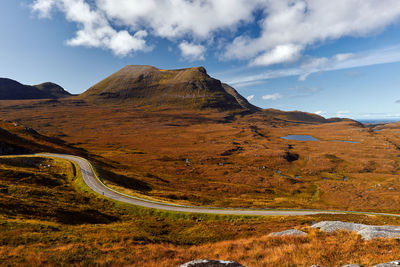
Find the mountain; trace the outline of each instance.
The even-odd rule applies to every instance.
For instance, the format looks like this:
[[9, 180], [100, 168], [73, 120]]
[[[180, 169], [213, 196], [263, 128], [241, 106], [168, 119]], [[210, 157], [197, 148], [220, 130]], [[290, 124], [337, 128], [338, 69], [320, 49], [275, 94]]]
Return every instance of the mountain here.
[[332, 122], [319, 115], [312, 113], [297, 111], [283, 111], [275, 109], [264, 109], [263, 112], [265, 115], [274, 117], [276, 119], [286, 121], [294, 121], [312, 123], [321, 123]]
[[46, 82], [38, 85], [33, 86], [38, 89], [44, 93], [50, 96], [49, 98], [61, 98], [71, 96], [71, 94], [65, 90], [60, 86], [54, 83], [50, 82]]
[[155, 106], [170, 106], [188, 109], [193, 108], [216, 108], [222, 110], [237, 110], [241, 109], [254, 110], [258, 109], [237, 93], [232, 87], [222, 84], [220, 81], [209, 76], [204, 68], [200, 67], [172, 70], [164, 70], [156, 68], [152, 66], [140, 65], [129, 65], [96, 84], [80, 95], [80, 98], [91, 102], [100, 103], [109, 103], [128, 102], [140, 106], [150, 105]]
[[31, 99], [59, 98], [71, 96], [71, 94], [63, 89], [62, 87], [56, 84], [48, 82], [33, 86], [28, 85], [24, 85], [14, 80], [6, 78], [0, 78], [0, 100], [8, 100]]
[[209, 76], [204, 67], [196, 67], [183, 69], [169, 70], [163, 70], [152, 66], [144, 65], [128, 65], [120, 70], [94, 85], [77, 97], [97, 105], [108, 104], [114, 104], [119, 105], [129, 103], [138, 106], [159, 106], [176, 109], [187, 109], [185, 110], [205, 109], [209, 108], [227, 111], [245, 111], [241, 114], [256, 114], [263, 119], [267, 118], [279, 121], [313, 123], [325, 123], [341, 121], [341, 119], [335, 119], [329, 120], [316, 114], [297, 111], [286, 112], [274, 109], [262, 109], [249, 103], [247, 99], [242, 96], [231, 86]]

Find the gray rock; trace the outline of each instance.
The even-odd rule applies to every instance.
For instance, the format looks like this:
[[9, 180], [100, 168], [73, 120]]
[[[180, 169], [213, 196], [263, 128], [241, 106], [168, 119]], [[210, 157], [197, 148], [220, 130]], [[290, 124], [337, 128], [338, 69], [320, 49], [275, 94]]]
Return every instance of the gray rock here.
[[382, 226], [366, 225], [362, 224], [352, 223], [337, 221], [323, 221], [310, 226], [314, 228], [318, 228], [322, 231], [327, 232], [331, 232], [339, 230], [345, 230], [355, 232], [360, 235], [361, 235], [362, 239], [366, 240], [370, 240], [374, 238], [395, 238], [400, 237], [400, 226]]
[[234, 261], [213, 260], [209, 260], [201, 259], [199, 260], [194, 260], [183, 264], [178, 267], [246, 267]]
[[331, 232], [339, 230], [355, 231], [359, 231], [365, 227], [365, 225], [361, 224], [351, 223], [339, 221], [323, 221], [310, 226], [314, 228], [318, 228], [322, 231], [327, 232]]
[[364, 240], [370, 240], [374, 238], [395, 238], [400, 236], [400, 227], [390, 226], [368, 226], [363, 229], [357, 232], [357, 233], [361, 235]]
[[307, 236], [307, 233], [304, 232], [299, 230], [293, 229], [289, 229], [291, 230], [287, 230], [279, 232], [274, 232], [268, 235], [271, 236]]
[[[400, 266], [400, 260], [395, 260], [397, 261], [387, 262], [389, 263], [384, 263], [372, 266], [370, 267], [395, 267]], [[364, 265], [356, 264], [349, 264], [345, 265], [340, 266], [342, 267], [364, 267]], [[310, 266], [313, 267], [324, 267], [326, 266], [315, 265]]]
[[372, 266], [373, 267], [395, 267], [400, 266], [400, 260], [395, 260], [397, 261], [393, 261], [386, 263], [384, 263]]

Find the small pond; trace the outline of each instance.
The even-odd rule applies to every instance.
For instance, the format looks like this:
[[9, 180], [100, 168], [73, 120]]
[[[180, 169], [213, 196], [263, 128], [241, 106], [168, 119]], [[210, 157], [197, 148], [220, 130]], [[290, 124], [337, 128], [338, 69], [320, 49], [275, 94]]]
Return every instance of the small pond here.
[[352, 141], [340, 140], [333, 140], [330, 142], [338, 142], [353, 143], [361, 143], [357, 141]]
[[314, 136], [308, 135], [286, 135], [288, 136], [280, 137], [287, 140], [306, 141], [318, 141], [318, 139], [313, 137]]
[[[287, 135], [287, 136], [280, 137], [287, 140], [305, 141], [318, 141], [320, 140], [310, 135]], [[339, 142], [352, 143], [356, 144], [357, 143], [361, 143], [357, 141], [338, 140], [330, 140], [330, 142]]]

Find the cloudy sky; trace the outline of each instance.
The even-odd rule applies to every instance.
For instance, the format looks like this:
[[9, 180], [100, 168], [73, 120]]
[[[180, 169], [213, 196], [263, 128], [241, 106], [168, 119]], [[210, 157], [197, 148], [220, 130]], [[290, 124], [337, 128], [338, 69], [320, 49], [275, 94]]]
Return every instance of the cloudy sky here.
[[26, 84], [35, 84], [47, 81], [56, 82], [72, 93], [80, 93], [95, 83], [128, 64], [146, 64], [165, 69], [204, 66], [212, 76], [232, 85], [252, 103], [261, 107], [312, 112], [328, 117], [339, 116], [359, 119], [400, 117], [400, 0], [187, 0], [0, 0], [0, 77], [8, 77]]

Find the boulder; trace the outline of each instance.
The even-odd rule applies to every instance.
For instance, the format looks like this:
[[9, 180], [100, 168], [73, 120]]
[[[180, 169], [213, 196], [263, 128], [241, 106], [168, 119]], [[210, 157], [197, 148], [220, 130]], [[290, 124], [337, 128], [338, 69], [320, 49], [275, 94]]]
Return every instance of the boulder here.
[[293, 229], [289, 229], [291, 230], [287, 230], [279, 232], [274, 232], [268, 235], [271, 236], [307, 236], [307, 233], [304, 232], [299, 230]]
[[395, 267], [400, 266], [400, 260], [395, 260], [397, 261], [393, 261], [386, 263], [384, 263], [372, 266], [373, 267]]
[[234, 261], [213, 260], [209, 260], [201, 259], [199, 260], [194, 260], [183, 264], [178, 267], [246, 267]]
[[339, 230], [345, 230], [355, 232], [360, 235], [361, 235], [362, 239], [366, 240], [370, 240], [374, 238], [400, 238], [400, 226], [378, 226], [361, 224], [345, 222], [337, 221], [323, 221], [310, 226], [314, 228], [318, 228], [322, 231], [327, 232], [331, 232]]

